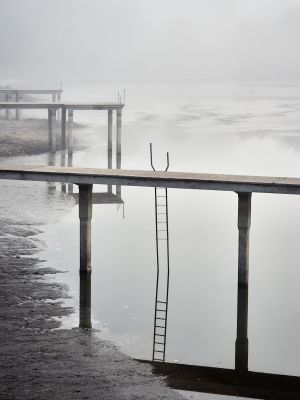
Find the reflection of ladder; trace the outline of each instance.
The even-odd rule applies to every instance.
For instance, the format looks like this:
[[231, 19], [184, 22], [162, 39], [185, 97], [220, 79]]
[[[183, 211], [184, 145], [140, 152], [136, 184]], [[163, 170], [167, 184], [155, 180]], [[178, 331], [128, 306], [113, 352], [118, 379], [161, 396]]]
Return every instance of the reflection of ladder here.
[[[163, 362], [165, 361], [167, 325], [168, 307], [169, 283], [169, 241], [168, 218], [168, 197], [167, 188], [161, 188], [155, 187], [155, 211], [156, 233], [157, 270], [155, 305], [154, 322], [153, 345], [152, 361]], [[152, 146], [150, 143], [151, 165], [154, 171], [152, 159]], [[167, 158], [168, 164], [166, 170], [168, 169], [169, 163], [169, 156], [167, 152]]]

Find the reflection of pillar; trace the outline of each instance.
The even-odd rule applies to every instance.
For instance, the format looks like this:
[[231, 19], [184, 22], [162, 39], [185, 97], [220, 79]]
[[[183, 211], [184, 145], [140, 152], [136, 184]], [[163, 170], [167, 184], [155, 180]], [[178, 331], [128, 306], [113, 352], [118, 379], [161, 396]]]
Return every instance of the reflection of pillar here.
[[[111, 169], [112, 167], [112, 131], [113, 115], [112, 110], [108, 110], [108, 169]], [[111, 193], [112, 193], [112, 185], [108, 185], [108, 192]]]
[[[66, 165], [66, 152], [67, 151], [63, 150], [61, 152], [61, 161], [60, 165], [63, 167], [67, 166]], [[63, 182], [61, 184], [61, 191], [64, 193], [66, 193], [66, 184], [67, 183]]]
[[248, 371], [248, 290], [249, 255], [249, 234], [251, 219], [251, 193], [238, 193], [238, 222], [239, 236], [238, 259], [238, 294], [237, 317], [237, 335], [235, 351], [235, 369], [240, 372], [244, 372]]
[[[48, 166], [54, 166], [56, 162], [56, 153], [52, 152], [49, 152], [48, 155]], [[52, 193], [55, 193], [56, 187], [56, 183], [54, 182], [47, 182], [48, 191], [48, 195], [50, 196], [54, 194]]]
[[116, 158], [117, 156], [116, 165], [117, 163], [116, 167], [117, 169], [121, 169], [121, 134], [122, 116], [122, 111], [121, 109], [117, 109], [117, 132], [116, 151]]
[[92, 207], [92, 185], [88, 184], [84, 184], [79, 186], [79, 207], [80, 229], [80, 321], [79, 325], [83, 328], [91, 328], [91, 229]]
[[56, 133], [54, 127], [54, 111], [51, 107], [51, 109], [48, 109], [48, 125], [49, 143], [49, 147], [51, 152], [55, 152], [56, 150]]
[[[10, 118], [10, 109], [8, 108], [6, 108], [5, 112], [6, 120], [9, 120]], [[9, 102], [10, 98], [9, 94], [7, 92], [5, 95], [5, 101], [8, 102]]]
[[64, 106], [61, 110], [61, 138], [62, 150], [65, 150], [66, 148], [66, 110]]
[[91, 272], [87, 272], [89, 273], [80, 274], [80, 291], [79, 296], [80, 294], [79, 301], [79, 327], [82, 328], [90, 328], [92, 327], [91, 320]]

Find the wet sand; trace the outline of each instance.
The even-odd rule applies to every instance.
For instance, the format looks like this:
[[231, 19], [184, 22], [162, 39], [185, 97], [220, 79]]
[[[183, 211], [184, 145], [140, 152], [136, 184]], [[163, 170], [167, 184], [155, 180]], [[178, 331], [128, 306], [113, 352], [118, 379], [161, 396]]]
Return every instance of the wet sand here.
[[[136, 362], [120, 352], [114, 344], [99, 339], [93, 330], [75, 329], [58, 329], [60, 325], [59, 319], [70, 315], [74, 310], [64, 305], [64, 300], [68, 295], [68, 288], [50, 279], [53, 275], [61, 273], [37, 258], [36, 254], [42, 244], [37, 236], [48, 221], [37, 216], [35, 221], [23, 213], [29, 207], [33, 208], [33, 204], [27, 205], [26, 196], [33, 201], [37, 201], [38, 193], [34, 193], [29, 182], [14, 189], [18, 183], [10, 186], [8, 182], [0, 188], [2, 200], [0, 216], [0, 316], [1, 320], [0, 341], [1, 360], [0, 365], [0, 399], [105, 399], [181, 399], [180, 394], [166, 387], [163, 378], [152, 375], [150, 367]], [[31, 135], [25, 135], [17, 144], [5, 128], [6, 138], [2, 138], [12, 153], [18, 149], [16, 154], [25, 154], [42, 152], [44, 148], [40, 143], [41, 130], [37, 128], [44, 121], [36, 121], [32, 123], [27, 122]], [[55, 198], [51, 203], [51, 210], [48, 203], [44, 205], [46, 218], [59, 217], [56, 209], [65, 203], [65, 209], [69, 206], [63, 197], [58, 205]], [[24, 122], [14, 121], [10, 124], [20, 127]], [[39, 208], [35, 207], [33, 212], [37, 215]], [[16, 213], [12, 212], [19, 204], [19, 208]], [[20, 194], [25, 195], [21, 203]], [[1, 133], [4, 127], [0, 123]], [[37, 184], [36, 190], [41, 190]]]

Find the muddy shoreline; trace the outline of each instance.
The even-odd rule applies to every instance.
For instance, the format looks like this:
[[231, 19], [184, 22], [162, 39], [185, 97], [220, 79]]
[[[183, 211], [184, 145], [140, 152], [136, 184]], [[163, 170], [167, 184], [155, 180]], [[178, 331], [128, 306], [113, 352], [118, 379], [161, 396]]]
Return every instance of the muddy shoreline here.
[[[1, 359], [0, 368], [0, 399], [10, 400], [17, 399], [134, 399], [181, 399], [180, 394], [166, 387], [163, 378], [152, 375], [150, 367], [136, 362], [120, 352], [114, 344], [99, 339], [93, 330], [75, 329], [58, 329], [60, 325], [59, 319], [70, 315], [75, 310], [65, 306], [64, 299], [68, 297], [68, 287], [51, 280], [51, 276], [62, 272], [53, 268], [48, 263], [38, 259], [37, 253], [41, 245], [39, 235], [47, 221], [38, 219], [36, 221], [23, 217], [22, 206], [26, 211], [26, 201], [15, 196], [13, 190], [17, 190], [29, 199], [39, 196], [40, 184], [36, 184], [37, 194], [33, 192], [30, 182], [25, 185], [14, 181], [14, 186], [0, 186], [2, 201], [0, 216], [0, 243], [1, 247], [0, 258], [0, 317], [1, 321], [0, 340]], [[41, 130], [32, 128], [39, 125], [40, 121], [34, 123], [26, 121], [31, 133], [29, 144], [29, 135], [23, 137], [23, 141], [15, 145], [15, 137], [10, 137], [11, 150], [17, 149], [17, 154], [34, 154], [43, 152], [45, 147], [37, 145], [38, 137], [33, 150], [32, 141], [36, 135], [41, 137]], [[48, 214], [54, 213], [58, 203], [51, 201], [52, 211]], [[19, 204], [20, 208], [17, 213], [12, 212]], [[48, 212], [49, 204], [44, 205]], [[3, 150], [0, 154], [3, 162]], [[7, 207], [10, 198], [12, 204]]]

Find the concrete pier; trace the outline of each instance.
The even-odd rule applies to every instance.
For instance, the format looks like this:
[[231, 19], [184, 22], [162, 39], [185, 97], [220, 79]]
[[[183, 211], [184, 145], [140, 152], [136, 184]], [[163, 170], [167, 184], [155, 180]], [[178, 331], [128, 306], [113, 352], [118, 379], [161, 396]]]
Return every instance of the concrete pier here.
[[238, 291], [237, 314], [237, 335], [235, 349], [235, 369], [240, 372], [244, 372], [248, 371], [248, 287], [249, 265], [249, 233], [251, 221], [251, 193], [238, 193], [238, 226], [239, 232], [238, 255]]
[[[62, 89], [0, 89], [0, 94], [4, 94], [5, 96], [5, 100], [7, 103], [11, 99], [12, 99], [16, 102], [21, 102], [23, 95], [27, 94], [46, 95], [52, 95], [52, 101], [61, 101]], [[16, 118], [17, 120], [21, 118], [21, 112], [22, 112], [20, 108], [16, 108], [15, 110]], [[6, 119], [9, 119], [8, 115], [10, 111], [7, 108], [6, 113]]]
[[79, 208], [80, 230], [80, 287], [79, 310], [79, 326], [82, 328], [91, 328], [91, 229], [92, 207], [92, 185], [79, 185]]

